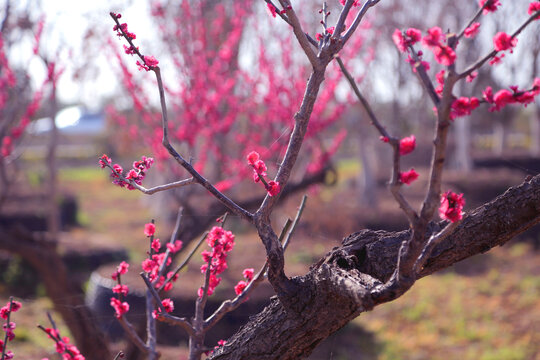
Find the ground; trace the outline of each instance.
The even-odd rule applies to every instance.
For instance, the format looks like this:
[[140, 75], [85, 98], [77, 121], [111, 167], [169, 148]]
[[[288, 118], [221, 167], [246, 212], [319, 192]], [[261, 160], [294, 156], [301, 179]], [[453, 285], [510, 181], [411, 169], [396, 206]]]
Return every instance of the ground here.
[[[523, 360], [540, 359], [540, 351], [537, 345], [540, 341], [540, 253], [534, 250], [530, 242], [513, 241], [505, 246], [456, 265], [452, 268], [421, 280], [410, 291], [397, 301], [377, 307], [372, 312], [364, 314], [327, 340], [316, 350], [311, 359], [446, 359]], [[148, 245], [142, 231], [144, 225], [152, 216], [146, 203], [142, 202], [143, 195], [110, 185], [106, 172], [96, 167], [63, 169], [60, 175], [62, 190], [78, 195], [80, 205], [79, 220], [82, 225], [62, 235], [62, 248], [80, 248], [98, 246], [127, 248], [135, 267], [143, 258]], [[288, 275], [302, 275], [315, 260], [337, 245], [342, 237], [361, 228], [366, 223], [377, 223], [370, 214], [379, 211], [380, 216], [399, 224], [403, 221], [395, 210], [396, 205], [383, 194], [379, 209], [358, 209], [351, 200], [356, 198], [352, 177], [347, 175], [353, 166], [348, 162], [339, 168], [343, 179], [332, 189], [323, 188], [309, 192], [308, 208], [286, 257]], [[53, 355], [53, 343], [37, 329], [36, 323], [47, 325], [46, 311], [52, 306], [39, 288], [37, 294], [22, 299], [23, 309], [15, 314], [17, 339], [9, 346], [21, 360]], [[255, 234], [249, 231], [237, 233], [236, 247], [231, 254], [230, 267], [224, 277], [223, 296], [233, 296], [232, 286], [241, 278], [241, 270], [246, 267], [260, 267], [264, 258], [264, 251]], [[200, 257], [196, 256], [189, 270], [181, 279], [181, 290], [191, 294], [203, 281], [199, 275]], [[299, 198], [289, 199], [274, 221], [276, 227], [287, 217], [293, 217]], [[165, 359], [178, 359], [185, 355], [185, 343], [180, 347], [162, 346]], [[406, 191], [416, 203], [420, 200], [414, 189], [421, 189], [422, 184], [418, 183]], [[157, 218], [159, 236], [167, 237], [165, 225]], [[460, 176], [449, 173], [449, 186], [455, 186], [454, 179]], [[6, 301], [9, 294], [1, 290], [1, 302]], [[479, 182], [483, 175], [480, 171], [475, 179]], [[122, 349], [123, 343], [116, 343], [115, 348]], [[519, 182], [520, 176], [509, 181]], [[57, 321], [65, 328], [59, 317]], [[503, 173], [498, 178], [506, 178]]]

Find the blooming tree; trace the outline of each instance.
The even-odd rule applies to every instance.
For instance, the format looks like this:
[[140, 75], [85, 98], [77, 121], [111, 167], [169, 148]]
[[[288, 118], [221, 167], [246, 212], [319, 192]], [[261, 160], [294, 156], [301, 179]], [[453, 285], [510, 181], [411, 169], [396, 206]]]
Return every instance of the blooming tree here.
[[[460, 32], [444, 32], [438, 27], [429, 28], [425, 35], [418, 29], [396, 30], [392, 38], [399, 51], [409, 54], [407, 60], [433, 103], [436, 121], [430, 174], [425, 200], [417, 212], [401, 193], [401, 186], [419, 178], [415, 170], [401, 171], [401, 157], [414, 152], [417, 138], [413, 135], [403, 137], [391, 135], [371, 108], [339, 55], [366, 15], [379, 1], [373, 0], [362, 3], [350, 0], [342, 1], [340, 11], [330, 26], [330, 12], [325, 4], [320, 12], [324, 31], [313, 36], [305, 31], [292, 4], [285, 0], [276, 3], [265, 1], [272, 16], [279, 17], [290, 26], [310, 64], [311, 71], [287, 147], [274, 178], [267, 182], [267, 168], [259, 153], [253, 150], [247, 154], [247, 162], [253, 170], [253, 180], [264, 185], [267, 195], [255, 212], [250, 212], [225, 195], [222, 188], [211, 183], [202, 174], [203, 168], [194, 166], [179, 153], [171, 143], [166, 94], [158, 62], [154, 56], [146, 55], [134, 44], [135, 35], [129, 32], [125, 23], [120, 23], [120, 14], [111, 14], [116, 23], [115, 30], [129, 43], [125, 47], [127, 53], [138, 57], [137, 64], [141, 70], [154, 71], [161, 101], [162, 144], [172, 158], [190, 174], [190, 178], [163, 186], [163, 190], [176, 186], [201, 185], [233, 213], [248, 221], [256, 228], [267, 254], [267, 276], [278, 298], [230, 339], [209, 356], [213, 359], [238, 358], [260, 358], [269, 354], [274, 358], [296, 358], [308, 354], [317, 343], [361, 313], [379, 304], [394, 300], [409, 290], [418, 278], [472, 254], [508, 240], [514, 232], [512, 225], [498, 226], [495, 232], [478, 223], [498, 210], [488, 204], [465, 217], [463, 210], [465, 203], [463, 194], [441, 191], [441, 187], [448, 131], [455, 118], [469, 115], [482, 104], [489, 104], [488, 111], [497, 111], [510, 104], [530, 104], [540, 92], [540, 79], [535, 79], [527, 90], [513, 86], [493, 93], [490, 87], [484, 90], [482, 97], [462, 97], [454, 94], [456, 84], [462, 81], [474, 82], [477, 69], [487, 64], [494, 66], [517, 45], [518, 35], [540, 15], [536, 1], [528, 7], [529, 16], [518, 29], [511, 33], [499, 32], [493, 36], [493, 51], [458, 71], [456, 64], [461, 46], [480, 31], [481, 18], [499, 9], [500, 1], [480, 1], [478, 11]], [[393, 150], [392, 173], [389, 185], [390, 191], [409, 221], [409, 230], [396, 234], [383, 234], [366, 231], [352, 235], [344, 240], [342, 247], [334, 250], [314, 266], [306, 276], [291, 279], [284, 272], [284, 247], [270, 222], [270, 216], [280, 196], [280, 191], [286, 187], [306, 136], [328, 65], [336, 61], [381, 137]], [[204, 265], [201, 269], [206, 275], [205, 285], [201, 288], [194, 323], [181, 319], [177, 323], [190, 334], [190, 359], [198, 359], [204, 348], [198, 332], [207, 321], [200, 320], [199, 306], [218, 284], [226, 248], [232, 248], [230, 240], [218, 241], [225, 231], [215, 226], [208, 245], [219, 248], [203, 252]], [[516, 199], [526, 208], [527, 227], [539, 221], [538, 204], [518, 196], [524, 187], [538, 186], [540, 179], [534, 178], [515, 191], [497, 199], [497, 205], [514, 206], [509, 197]], [[158, 288], [170, 280], [154, 270], [168, 264], [151, 252], [144, 271], [153, 275], [145, 280], [150, 291], [158, 284]], [[144, 192], [149, 191], [124, 174], [105, 155], [100, 161], [102, 167], [109, 167], [113, 178]], [[431, 64], [423, 59], [423, 52], [415, 48], [421, 44], [431, 51], [441, 70], [433, 77], [429, 75]], [[168, 299], [162, 300], [157, 295], [158, 319], [166, 322], [174, 308]], [[115, 298], [112, 302], [120, 319], [128, 307]], [[151, 342], [146, 343], [146, 353], [155, 353]], [[246, 287], [243, 281], [235, 288], [238, 294]], [[476, 225], [475, 236], [463, 234]], [[398, 239], [393, 246], [383, 245], [390, 239]], [[443, 222], [432, 222], [437, 211]], [[472, 243], [479, 241], [477, 232], [482, 233], [482, 245]], [[157, 250], [161, 246], [152, 240], [152, 249]], [[278, 340], [268, 344], [268, 335]], [[247, 271], [246, 278], [249, 282], [253, 272]], [[453, 243], [455, 247], [448, 249], [448, 243]]]
[[[245, 269], [235, 288], [236, 298], [225, 302], [209, 317], [205, 316], [205, 303], [220, 282], [219, 275], [226, 269], [228, 253], [233, 250], [235, 237], [225, 226], [224, 219], [201, 238], [195, 249], [205, 241], [209, 248], [202, 253], [204, 281], [198, 292], [194, 316], [190, 319], [174, 316], [174, 302], [162, 296], [179, 280], [178, 273], [192, 257], [194, 250], [174, 269], [171, 256], [184, 246], [173, 236], [165, 246], [156, 237], [156, 226], [152, 223], [145, 225], [144, 234], [149, 240], [148, 256], [141, 264], [141, 277], [147, 287], [147, 339], [141, 339], [125, 319], [130, 307], [125, 297], [130, 290], [121, 279], [132, 265], [121, 263], [111, 277], [117, 281], [110, 301], [116, 316], [131, 340], [151, 360], [159, 357], [155, 332], [155, 321], [163, 321], [181, 327], [190, 337], [190, 359], [198, 359], [211, 349], [204, 344], [204, 335], [225, 313], [234, 309], [246, 299], [253, 286], [266, 278], [277, 293], [270, 304], [230, 338], [221, 342], [208, 355], [210, 359], [295, 359], [308, 356], [319, 343], [363, 312], [402, 296], [421, 278], [463, 259], [504, 243], [517, 234], [540, 222], [540, 176], [533, 177], [479, 208], [464, 212], [465, 196], [441, 188], [449, 130], [457, 117], [465, 117], [483, 106], [493, 112], [512, 105], [529, 105], [540, 92], [540, 79], [534, 79], [528, 88], [484, 89], [481, 95], [465, 97], [457, 93], [459, 82], [475, 81], [475, 73], [483, 66], [496, 66], [519, 45], [519, 35], [526, 27], [540, 18], [540, 2], [532, 1], [527, 9], [521, 9], [524, 21], [514, 30], [502, 29], [493, 35], [493, 49], [476, 61], [458, 66], [457, 62], [469, 39], [482, 30], [482, 19], [498, 10], [502, 3], [497, 0], [480, 0], [476, 13], [454, 33], [434, 26], [423, 31], [415, 28], [395, 31], [392, 38], [399, 51], [407, 55], [407, 61], [433, 104], [434, 126], [430, 172], [424, 200], [416, 210], [402, 193], [402, 188], [420, 177], [413, 168], [402, 172], [401, 159], [415, 151], [417, 140], [415, 134], [392, 134], [371, 107], [341, 57], [367, 15], [381, 0], [341, 0], [331, 12], [325, 3], [320, 10], [322, 32], [308, 31], [299, 18], [299, 8], [287, 0], [264, 0], [272, 18], [286, 23], [308, 62], [310, 74], [301, 98], [297, 100], [288, 142], [275, 171], [268, 169], [262, 139], [239, 151], [244, 153], [235, 159], [219, 158], [226, 168], [229, 161], [240, 163], [247, 171], [223, 172], [224, 180], [241, 176], [263, 186], [265, 195], [254, 212], [225, 194], [227, 186], [211, 181], [205, 166], [191, 163], [172, 143], [173, 131], [167, 106], [171, 92], [163, 82], [158, 56], [148, 54], [136, 45], [136, 36], [118, 13], [111, 13], [115, 31], [126, 43], [123, 51], [136, 58], [135, 63], [143, 73], [153, 72], [159, 93], [161, 111], [159, 136], [165, 151], [155, 158], [159, 164], [167, 153], [182, 170], [190, 174], [186, 178], [152, 188], [143, 187], [143, 181], [155, 159], [142, 158], [127, 172], [105, 155], [99, 159], [100, 167], [109, 169], [113, 182], [117, 185], [149, 194], [187, 186], [199, 186], [234, 214], [252, 226], [257, 231], [268, 258], [257, 274], [251, 269]], [[336, 63], [381, 139], [392, 149], [390, 192], [408, 220], [410, 229], [395, 233], [365, 230], [352, 234], [310, 268], [308, 273], [299, 277], [289, 277], [285, 272], [284, 251], [303, 208], [293, 223], [276, 232], [270, 217], [290, 183], [291, 178], [318, 107], [325, 105], [323, 85], [328, 65]], [[186, 106], [191, 111], [212, 114], [212, 109], [199, 109], [196, 102], [185, 93], [179, 106]], [[64, 354], [67, 343], [57, 333], [49, 331], [60, 353]], [[189, 144], [200, 141], [184, 129], [176, 140]], [[434, 55], [435, 63], [427, 62], [419, 45]], [[199, 126], [195, 118], [187, 118], [179, 127]], [[219, 112], [211, 126], [216, 127], [219, 121], [233, 115]], [[234, 106], [235, 100], [228, 97], [223, 106]], [[145, 113], [149, 124], [156, 119], [152, 113]], [[235, 14], [242, 14], [246, 9], [233, 7]], [[257, 122], [257, 110], [247, 121]], [[187, 19], [191, 8], [184, 4]], [[181, 41], [193, 40], [197, 37], [183, 37]], [[144, 118], [145, 110], [136, 106]], [[431, 65], [438, 70], [430, 73]], [[195, 61], [187, 56], [184, 61]]]

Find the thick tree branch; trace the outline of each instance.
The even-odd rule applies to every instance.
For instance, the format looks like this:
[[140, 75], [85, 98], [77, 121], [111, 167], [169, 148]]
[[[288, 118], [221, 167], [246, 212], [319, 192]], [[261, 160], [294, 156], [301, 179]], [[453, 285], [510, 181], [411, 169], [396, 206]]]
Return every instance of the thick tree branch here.
[[[378, 288], [394, 274], [398, 252], [403, 241], [411, 236], [410, 230], [394, 233], [382, 231], [363, 230], [344, 239], [342, 246], [334, 249], [312, 267], [307, 275], [293, 279], [300, 290], [297, 297], [298, 305], [296, 309], [285, 309], [276, 297], [262, 312], [255, 316], [221, 348], [209, 359], [298, 359], [309, 355], [316, 345], [363, 312], [379, 304], [393, 300], [403, 294], [398, 292], [379, 297]], [[515, 236], [540, 222], [540, 174], [529, 181], [512, 188], [492, 201], [470, 212], [452, 233], [445, 238], [437, 245], [418, 276], [426, 276], [471, 256], [485, 252], [494, 247], [502, 245]], [[430, 223], [425, 236], [429, 237], [443, 229], [447, 222]], [[268, 341], [268, 339], [279, 339], [279, 341]]]

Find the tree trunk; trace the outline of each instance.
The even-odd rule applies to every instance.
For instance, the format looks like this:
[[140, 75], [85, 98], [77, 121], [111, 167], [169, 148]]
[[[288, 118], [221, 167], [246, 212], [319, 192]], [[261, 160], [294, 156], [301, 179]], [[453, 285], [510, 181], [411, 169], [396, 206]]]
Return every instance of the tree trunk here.
[[[377, 286], [389, 279], [395, 268], [398, 251], [402, 242], [410, 236], [409, 230], [395, 233], [381, 231], [363, 230], [344, 239], [341, 247], [336, 247], [310, 269], [309, 274], [292, 279], [298, 286], [297, 296], [285, 307], [275, 296], [269, 306], [255, 316], [230, 339], [227, 344], [211, 355], [209, 359], [296, 359], [308, 356], [319, 343], [363, 312], [389, 300], [377, 296]], [[518, 186], [512, 188], [492, 201], [468, 213], [454, 233], [441, 242], [435, 249], [421, 272], [419, 277], [426, 276], [464, 259], [504, 244], [513, 237], [540, 222], [540, 174]], [[428, 229], [428, 235], [443, 228], [444, 222], [432, 222]]]

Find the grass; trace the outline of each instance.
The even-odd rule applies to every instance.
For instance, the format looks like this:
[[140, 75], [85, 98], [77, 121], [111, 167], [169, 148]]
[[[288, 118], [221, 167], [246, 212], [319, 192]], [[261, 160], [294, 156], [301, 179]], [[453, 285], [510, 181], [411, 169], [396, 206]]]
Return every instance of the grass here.
[[[503, 268], [493, 267], [487, 273], [473, 276], [464, 276], [451, 272], [432, 276], [419, 280], [411, 290], [398, 300], [378, 307], [374, 311], [359, 317], [355, 322], [376, 334], [383, 344], [379, 359], [498, 359], [510, 359], [521, 360], [538, 359], [540, 355], [537, 345], [540, 341], [539, 327], [540, 309], [538, 302], [540, 291], [538, 272], [539, 255], [534, 253], [527, 244], [516, 244], [519, 249], [527, 249], [527, 253], [513, 248], [492, 250], [491, 266], [502, 262], [506, 264]], [[512, 259], [508, 262], [508, 253], [512, 254]]]

